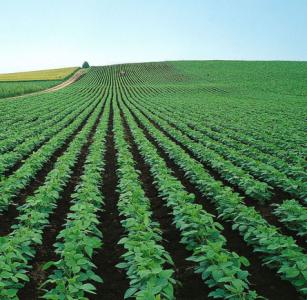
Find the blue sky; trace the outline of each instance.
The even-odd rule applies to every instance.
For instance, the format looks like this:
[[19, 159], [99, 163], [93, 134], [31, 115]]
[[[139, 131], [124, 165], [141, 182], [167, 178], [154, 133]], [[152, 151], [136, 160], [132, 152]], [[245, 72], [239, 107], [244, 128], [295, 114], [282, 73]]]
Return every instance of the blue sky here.
[[43, 0], [11, 0], [0, 2], [0, 73], [27, 70], [79, 65], [86, 59], [93, 65], [100, 65], [125, 62], [194, 59], [297, 60], [307, 60], [307, 0]]

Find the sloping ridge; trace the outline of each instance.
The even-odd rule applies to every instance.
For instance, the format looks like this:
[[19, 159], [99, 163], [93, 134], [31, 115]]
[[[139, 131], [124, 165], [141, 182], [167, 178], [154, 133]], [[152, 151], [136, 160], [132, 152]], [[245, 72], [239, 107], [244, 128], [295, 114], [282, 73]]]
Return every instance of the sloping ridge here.
[[87, 71], [87, 69], [81, 69], [76, 72], [70, 77], [66, 80], [57, 85], [47, 89], [35, 92], [11, 97], [3, 98], [1, 99], [12, 99], [21, 98], [26, 96], [39, 95], [41, 94], [53, 92], [59, 90], [68, 86], [80, 79]]

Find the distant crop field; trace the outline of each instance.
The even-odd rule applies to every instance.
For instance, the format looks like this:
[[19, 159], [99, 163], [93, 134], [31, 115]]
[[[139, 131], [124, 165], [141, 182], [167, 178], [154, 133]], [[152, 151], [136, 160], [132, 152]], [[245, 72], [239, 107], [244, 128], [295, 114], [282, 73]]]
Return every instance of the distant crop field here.
[[22, 81], [0, 82], [0, 98], [3, 98], [16, 96], [23, 95], [35, 92], [49, 88], [54, 86], [60, 83], [62, 81], [60, 80], [46, 80], [42, 81], [36, 80], [34, 81]]
[[14, 73], [0, 74], [0, 81], [33, 81], [40, 80], [38, 81], [45, 80], [63, 80], [78, 69], [77, 67], [71, 67], [67, 68], [62, 68], [56, 69], [42, 70], [36, 71], [22, 72]]
[[272, 300], [307, 299], [307, 208], [306, 140], [307, 92], [306, 80], [307, 62], [259, 62], [185, 61], [174, 62], [126, 64], [90, 68], [79, 80], [56, 92], [0, 101], [0, 299], [98, 300], [103, 299], [171, 300], [200, 300], [205, 299], [246, 300], [267, 299]]
[[60, 83], [80, 68], [74, 67], [66, 68], [55, 69], [36, 71], [14, 73], [4, 74], [0, 74], [0, 98], [3, 98], [17, 96], [35, 92], [50, 88]]

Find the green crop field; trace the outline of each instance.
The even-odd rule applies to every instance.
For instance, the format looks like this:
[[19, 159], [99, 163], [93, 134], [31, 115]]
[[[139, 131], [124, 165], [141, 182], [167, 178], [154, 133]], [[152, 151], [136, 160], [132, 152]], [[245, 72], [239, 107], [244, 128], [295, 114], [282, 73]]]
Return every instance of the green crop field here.
[[59, 91], [0, 101], [0, 299], [48, 299], [52, 300], [119, 299], [158, 300], [183, 299], [187, 300], [212, 299], [250, 300], [255, 299], [307, 299], [307, 266], [306, 245], [307, 231], [306, 138], [305, 133], [307, 110], [307, 62], [175, 61], [156, 63], [140, 63], [93, 67], [79, 80]]
[[0, 99], [9, 97], [18, 96], [35, 92], [50, 88], [60, 83], [62, 81], [56, 80], [48, 80], [44, 81], [32, 81], [10, 82], [0, 82]]
[[0, 74], [0, 98], [4, 98], [8, 97], [17, 96], [34, 92], [46, 89], [54, 86], [60, 83], [71, 75], [79, 69], [76, 67], [69, 68], [65, 68], [44, 70], [39, 71], [21, 72], [16, 73]]

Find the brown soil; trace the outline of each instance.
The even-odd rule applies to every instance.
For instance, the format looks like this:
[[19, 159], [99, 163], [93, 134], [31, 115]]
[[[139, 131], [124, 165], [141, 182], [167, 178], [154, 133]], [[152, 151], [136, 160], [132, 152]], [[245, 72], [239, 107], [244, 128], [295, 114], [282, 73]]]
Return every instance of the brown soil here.
[[113, 109], [111, 108], [109, 119], [108, 131], [106, 139], [105, 168], [103, 175], [102, 188], [102, 192], [104, 196], [104, 201], [103, 210], [99, 215], [99, 229], [102, 233], [103, 237], [103, 247], [93, 256], [93, 262], [97, 267], [95, 273], [103, 278], [103, 284], [97, 284], [97, 295], [88, 295], [89, 299], [94, 300], [106, 299], [107, 300], [123, 299], [124, 293], [129, 287], [129, 283], [126, 277], [124, 270], [116, 267], [116, 264], [123, 261], [120, 256], [125, 253], [125, 249], [122, 246], [117, 244], [120, 239], [124, 234], [124, 230], [120, 223], [121, 219], [118, 212], [117, 205], [119, 195], [117, 191], [116, 192], [118, 179], [116, 172], [116, 153], [113, 134]]

